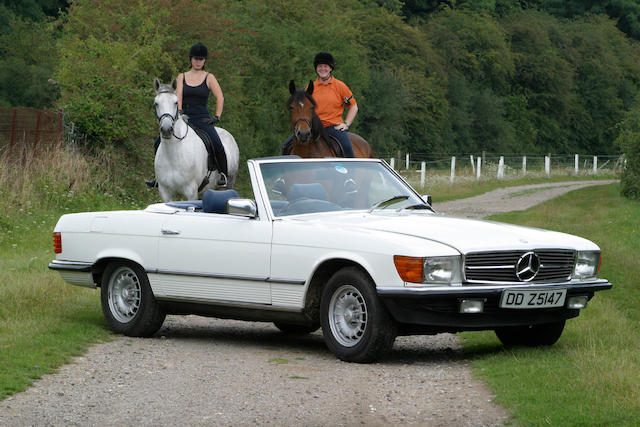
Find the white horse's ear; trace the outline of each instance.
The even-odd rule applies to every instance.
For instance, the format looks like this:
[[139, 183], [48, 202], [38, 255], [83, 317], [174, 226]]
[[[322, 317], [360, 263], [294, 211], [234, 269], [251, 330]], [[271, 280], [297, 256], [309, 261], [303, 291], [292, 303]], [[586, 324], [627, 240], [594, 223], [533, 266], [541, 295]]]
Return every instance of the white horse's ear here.
[[295, 85], [294, 80], [291, 80], [289, 86], [290, 93], [293, 95], [295, 93], [296, 89]]
[[177, 86], [177, 82], [176, 78], [174, 78], [171, 85], [174, 91], [176, 90]]
[[312, 80], [310, 80], [306, 90], [307, 94], [311, 96], [313, 92], [314, 86], [314, 84]]
[[154, 87], [156, 91], [157, 92], [159, 88], [160, 84], [159, 80], [156, 78], [154, 78]]

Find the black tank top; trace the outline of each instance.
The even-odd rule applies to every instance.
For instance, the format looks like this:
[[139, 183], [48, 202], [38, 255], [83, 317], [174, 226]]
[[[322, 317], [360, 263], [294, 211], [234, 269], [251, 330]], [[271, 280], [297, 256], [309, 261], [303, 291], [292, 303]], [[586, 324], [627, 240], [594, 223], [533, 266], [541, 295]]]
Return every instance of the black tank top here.
[[206, 108], [210, 91], [206, 83], [208, 75], [208, 72], [204, 80], [200, 85], [196, 86], [189, 86], [186, 82], [186, 80], [183, 73], [183, 87], [182, 106], [185, 110], [190, 108], [199, 107], [204, 107]]

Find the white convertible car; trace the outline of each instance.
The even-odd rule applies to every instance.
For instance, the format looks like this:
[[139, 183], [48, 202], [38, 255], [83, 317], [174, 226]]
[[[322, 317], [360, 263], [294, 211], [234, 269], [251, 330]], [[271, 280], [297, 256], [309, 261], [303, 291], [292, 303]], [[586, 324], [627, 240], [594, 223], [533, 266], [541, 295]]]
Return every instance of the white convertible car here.
[[599, 247], [586, 239], [566, 234], [487, 221], [465, 219], [434, 213], [428, 200], [417, 193], [383, 161], [368, 159], [302, 159], [292, 156], [249, 160], [248, 166], [253, 192], [249, 197], [241, 197], [233, 190], [205, 192], [202, 200], [153, 204], [142, 210], [67, 214], [61, 217], [54, 230], [55, 259], [48, 265], [70, 284], [101, 288], [101, 303], [107, 323], [114, 331], [132, 336], [150, 336], [160, 328], [167, 314], [188, 314], [272, 322], [285, 333], [300, 334], [322, 329], [327, 346], [340, 360], [366, 363], [377, 359], [392, 347], [396, 335], [493, 329], [505, 345], [551, 345], [559, 339], [567, 319], [576, 317], [597, 291], [612, 288], [608, 281], [596, 278], [601, 260]]

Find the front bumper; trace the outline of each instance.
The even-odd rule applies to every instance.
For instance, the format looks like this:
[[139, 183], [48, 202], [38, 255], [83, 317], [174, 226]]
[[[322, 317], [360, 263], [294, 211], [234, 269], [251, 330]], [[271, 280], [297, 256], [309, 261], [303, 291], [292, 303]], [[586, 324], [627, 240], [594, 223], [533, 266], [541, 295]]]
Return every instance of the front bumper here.
[[[517, 309], [500, 308], [499, 303], [503, 290], [523, 289], [550, 290], [561, 288], [567, 289], [567, 300], [573, 296], [585, 296], [590, 300], [597, 291], [610, 289], [613, 285], [604, 279], [596, 279], [589, 282], [576, 283], [572, 282], [548, 284], [504, 285], [493, 284], [455, 287], [399, 288], [377, 288], [378, 294], [396, 321], [403, 325], [411, 325], [427, 333], [456, 332], [467, 330], [480, 330], [511, 326], [520, 326], [555, 322], [578, 316], [581, 310], [564, 307], [551, 308]], [[480, 299], [484, 301], [484, 310], [480, 313], [459, 313], [460, 301], [464, 299]]]

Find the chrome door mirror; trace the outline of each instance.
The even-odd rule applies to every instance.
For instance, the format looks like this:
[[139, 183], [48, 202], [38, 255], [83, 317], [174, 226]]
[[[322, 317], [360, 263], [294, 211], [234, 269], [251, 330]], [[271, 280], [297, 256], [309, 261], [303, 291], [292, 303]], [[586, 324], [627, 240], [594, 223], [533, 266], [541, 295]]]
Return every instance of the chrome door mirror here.
[[228, 200], [227, 205], [227, 213], [231, 215], [242, 216], [251, 218], [255, 218], [257, 215], [257, 208], [255, 203], [252, 199], [248, 199], [233, 198]]

